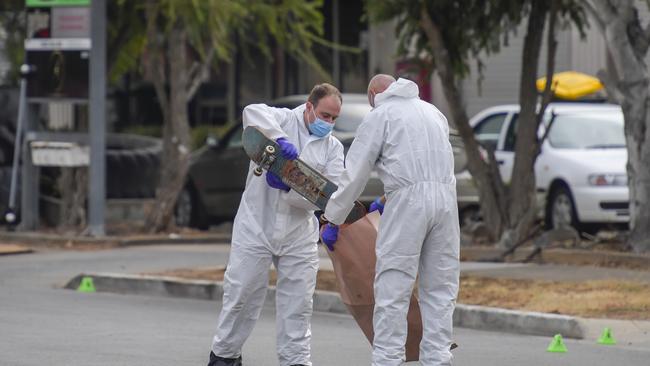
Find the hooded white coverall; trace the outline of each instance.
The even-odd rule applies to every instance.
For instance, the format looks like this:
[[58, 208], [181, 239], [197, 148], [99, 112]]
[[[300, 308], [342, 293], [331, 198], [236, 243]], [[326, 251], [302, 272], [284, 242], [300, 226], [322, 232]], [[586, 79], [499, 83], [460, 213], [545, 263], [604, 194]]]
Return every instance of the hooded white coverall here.
[[396, 366], [404, 363], [407, 328], [407, 315], [411, 291], [418, 275], [419, 302], [423, 323], [423, 336], [420, 346], [420, 361], [422, 365], [450, 365], [452, 356], [449, 350], [452, 336], [452, 319], [459, 282], [459, 225], [452, 148], [449, 141], [449, 128], [445, 116], [432, 105], [419, 99], [417, 84], [401, 78], [375, 97], [375, 108], [364, 118], [345, 160], [346, 167], [339, 180], [339, 189], [332, 195], [325, 212], [325, 218], [336, 224], [341, 224], [350, 210], [353, 202], [361, 193], [373, 167], [376, 167], [385, 189], [387, 199], [381, 220], [376, 246], [377, 263], [374, 288], [375, 302], [373, 321], [374, 327], [373, 366]]
[[[316, 207], [292, 190], [287, 193], [268, 186], [264, 177], [255, 177], [252, 172], [256, 164], [250, 163], [246, 185], [234, 223], [231, 250], [224, 281], [223, 304], [212, 346], [215, 355], [227, 358], [235, 358], [241, 355], [241, 349], [259, 317], [266, 296], [269, 269], [272, 262], [277, 269], [276, 312], [277, 350], [280, 366], [297, 364], [310, 365], [310, 323], [318, 263], [317, 243], [318, 239], [318, 223], [314, 213]], [[256, 126], [270, 139], [284, 137], [298, 148], [299, 158], [318, 170], [335, 183], [343, 169], [344, 148], [339, 140], [329, 134], [321, 138], [310, 135], [303, 118], [304, 104], [292, 110], [270, 107], [263, 104], [254, 104], [246, 107], [243, 112], [243, 127]]]

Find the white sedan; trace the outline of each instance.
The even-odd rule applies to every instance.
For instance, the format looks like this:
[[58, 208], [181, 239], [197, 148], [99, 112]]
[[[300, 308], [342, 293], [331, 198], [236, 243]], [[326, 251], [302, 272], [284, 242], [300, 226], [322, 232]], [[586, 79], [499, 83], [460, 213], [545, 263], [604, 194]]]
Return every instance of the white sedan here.
[[[540, 137], [554, 114], [549, 134], [544, 142], [535, 167], [540, 213], [546, 220], [547, 228], [569, 225], [588, 231], [605, 223], [627, 223], [629, 219], [627, 175], [626, 171], [627, 155], [625, 144], [623, 115], [620, 106], [608, 104], [578, 103], [553, 103], [548, 106], [545, 122], [540, 131]], [[506, 183], [510, 182], [513, 165], [519, 105], [504, 105], [489, 108], [478, 113], [470, 122], [479, 141], [494, 148], [501, 175]]]

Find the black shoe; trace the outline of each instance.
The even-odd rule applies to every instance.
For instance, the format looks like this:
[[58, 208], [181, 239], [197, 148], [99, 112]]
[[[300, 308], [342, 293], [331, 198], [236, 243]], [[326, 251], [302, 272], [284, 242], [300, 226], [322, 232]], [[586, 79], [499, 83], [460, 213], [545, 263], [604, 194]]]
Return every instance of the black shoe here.
[[224, 358], [216, 356], [213, 352], [211, 352], [209, 362], [207, 366], [242, 366], [242, 358], [241, 356], [237, 358]]

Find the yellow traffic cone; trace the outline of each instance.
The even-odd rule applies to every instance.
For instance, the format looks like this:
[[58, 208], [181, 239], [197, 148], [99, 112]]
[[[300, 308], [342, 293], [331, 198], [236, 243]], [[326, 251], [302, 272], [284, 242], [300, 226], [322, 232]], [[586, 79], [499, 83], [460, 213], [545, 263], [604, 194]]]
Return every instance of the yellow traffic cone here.
[[553, 339], [549, 345], [547, 349], [548, 352], [559, 353], [566, 353], [567, 349], [563, 341], [561, 334], [556, 334]]
[[96, 292], [95, 286], [94, 285], [93, 278], [88, 276], [84, 276], [81, 280], [80, 284], [77, 289], [78, 292]]
[[609, 345], [614, 345], [617, 343], [612, 335], [611, 330], [611, 329], [607, 327], [605, 328], [604, 328], [603, 332], [597, 342], [598, 344]]

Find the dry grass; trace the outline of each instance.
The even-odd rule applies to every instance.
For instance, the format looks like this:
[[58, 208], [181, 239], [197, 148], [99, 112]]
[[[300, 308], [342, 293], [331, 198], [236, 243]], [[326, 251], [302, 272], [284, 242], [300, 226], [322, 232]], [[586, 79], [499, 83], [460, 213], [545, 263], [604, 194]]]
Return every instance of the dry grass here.
[[462, 276], [458, 302], [468, 304], [499, 307], [503, 308], [521, 310], [599, 318], [634, 319], [645, 320], [650, 319], [650, 284], [630, 281], [606, 280], [579, 282], [572, 283], [547, 281], [502, 279], [468, 276]]
[[[650, 283], [607, 280], [569, 283], [537, 280], [500, 279], [462, 275], [458, 303], [495, 307], [596, 318], [604, 318], [650, 320]], [[154, 274], [191, 279], [200, 279], [218, 281], [223, 280], [224, 268], [200, 268], [198, 269], [177, 269]], [[319, 271], [317, 281], [317, 290], [337, 291], [336, 277], [332, 271]], [[269, 284], [274, 286], [276, 279], [276, 272], [271, 269]]]

